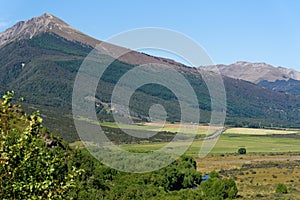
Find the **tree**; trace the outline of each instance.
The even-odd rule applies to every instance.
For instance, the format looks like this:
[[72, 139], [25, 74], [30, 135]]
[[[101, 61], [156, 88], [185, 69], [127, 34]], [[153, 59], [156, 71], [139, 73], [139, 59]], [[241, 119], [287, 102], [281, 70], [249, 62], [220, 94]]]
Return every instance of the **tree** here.
[[202, 192], [203, 199], [228, 199], [232, 199], [236, 197], [238, 192], [237, 187], [233, 179], [221, 179], [217, 173], [213, 171], [210, 175], [210, 178], [209, 178], [205, 181], [201, 183], [200, 188], [201, 194]]
[[287, 186], [285, 184], [281, 183], [280, 183], [277, 185], [276, 192], [277, 193], [287, 194], [288, 192]]
[[157, 176], [159, 186], [164, 187], [165, 191], [169, 191], [178, 190], [186, 188], [191, 188], [196, 187], [200, 184], [201, 180], [201, 173], [197, 171], [196, 161], [192, 157], [184, 155], [170, 165], [158, 171], [158, 178]]
[[239, 154], [246, 154], [246, 148], [239, 148], [238, 151]]
[[[69, 168], [67, 164], [70, 155], [66, 147], [61, 143], [41, 125], [42, 119], [37, 111], [30, 115], [25, 113], [20, 104], [12, 104], [14, 92], [7, 92], [0, 101], [0, 171], [0, 199], [62, 199], [67, 190], [71, 187], [74, 181], [74, 177], [81, 173], [81, 170], [77, 170], [73, 167]], [[51, 148], [47, 145], [51, 144]]]

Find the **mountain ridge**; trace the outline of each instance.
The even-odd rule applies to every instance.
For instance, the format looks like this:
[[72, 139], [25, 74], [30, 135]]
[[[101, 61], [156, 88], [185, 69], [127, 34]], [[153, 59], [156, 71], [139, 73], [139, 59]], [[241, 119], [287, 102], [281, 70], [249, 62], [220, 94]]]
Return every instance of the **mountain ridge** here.
[[[237, 79], [239, 79], [251, 82], [263, 87], [268, 88], [275, 91], [287, 93], [299, 96], [300, 94], [300, 72], [294, 69], [281, 67], [282, 66], [276, 67], [272, 66], [272, 65], [261, 62], [262, 63], [254, 63], [242, 61], [239, 61], [232, 64], [227, 65], [221, 64], [215, 65], [219, 70], [222, 75]], [[205, 69], [209, 70], [209, 66]]]
[[275, 67], [269, 64], [263, 63], [264, 62], [258, 63], [254, 63], [242, 61], [239, 61], [232, 64], [227, 65], [221, 64], [216, 65], [222, 75], [228, 76], [228, 77], [240, 79], [248, 81], [255, 83], [258, 83], [265, 80], [270, 82], [274, 82], [277, 80], [287, 80], [289, 79], [300, 80], [300, 74], [297, 70], [281, 67]]
[[105, 47], [108, 54], [112, 56], [117, 55], [122, 55], [122, 52], [126, 52], [126, 54], [117, 58], [121, 61], [136, 65], [140, 65], [150, 63], [158, 63], [166, 65], [176, 65], [180, 67], [188, 67], [183, 64], [168, 58], [157, 57], [143, 53], [135, 51], [129, 50], [126, 48], [122, 47], [93, 38], [85, 34], [74, 28], [62, 20], [57, 17], [49, 13], [45, 13], [40, 16], [34, 17], [28, 20], [19, 22], [13, 26], [0, 33], [0, 48], [9, 43], [15, 40], [30, 39], [43, 33], [53, 33], [67, 40], [71, 41], [75, 41], [94, 48], [100, 44]]
[[[6, 90], [14, 90], [26, 99], [26, 109], [39, 109], [44, 116], [46, 125], [55, 133], [61, 133], [66, 140], [73, 141], [79, 138], [74, 137], [75, 131], [72, 115], [72, 89], [76, 75], [83, 61], [93, 48], [85, 43], [75, 40], [64, 38], [66, 34], [58, 35], [51, 31], [41, 32], [29, 38], [16, 38], [0, 47], [0, 88], [2, 93]], [[267, 126], [272, 123], [287, 126], [300, 126], [299, 113], [300, 99], [295, 96], [270, 90], [246, 81], [223, 77], [227, 96], [227, 125], [236, 126]], [[189, 81], [196, 93], [201, 111], [201, 123], [208, 123], [210, 118], [210, 99], [209, 92], [204, 81], [196, 68], [192, 68], [168, 59], [156, 57], [133, 51], [129, 51], [125, 48], [106, 43], [111, 51], [117, 50], [129, 52], [119, 59], [116, 59], [108, 69], [107, 76], [100, 79], [98, 88], [95, 97], [106, 104], [109, 102], [114, 86], [122, 75], [139, 64], [152, 63], [164, 64], [164, 67], [173, 67]], [[133, 99], [132, 108], [137, 119], [145, 120], [149, 113], [149, 109], [154, 102], [165, 106], [168, 113], [168, 121], [175, 122], [180, 120], [180, 109], [174, 95], [161, 87], [150, 85], [138, 89]], [[99, 105], [96, 112], [101, 120], [111, 120], [112, 116], [103, 109], [106, 105]], [[82, 39], [91, 37], [82, 34]]]

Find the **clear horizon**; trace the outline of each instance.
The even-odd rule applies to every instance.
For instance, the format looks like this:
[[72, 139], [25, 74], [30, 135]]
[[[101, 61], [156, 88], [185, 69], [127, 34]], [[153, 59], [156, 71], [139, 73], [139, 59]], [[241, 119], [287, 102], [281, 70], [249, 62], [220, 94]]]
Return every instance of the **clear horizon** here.
[[[300, 65], [298, 52], [300, 52], [300, 28], [299, 24], [300, 14], [300, 2], [291, 1], [274, 1], [268, 0], [241, 2], [236, 0], [222, 1], [190, 1], [187, 3], [175, 3], [168, 0], [160, 2], [156, 0], [149, 2], [131, 1], [131, 3], [126, 2], [106, 1], [66, 2], [68, 1], [55, 2], [46, 0], [42, 3], [38, 3], [32, 0], [25, 1], [15, 0], [8, 2], [0, 0], [3, 6], [0, 9], [0, 32], [12, 26], [17, 22], [26, 20], [44, 13], [50, 13], [58, 17], [77, 29], [88, 35], [100, 40], [105, 40], [118, 33], [137, 28], [150, 27], [158, 27], [170, 29], [180, 32], [195, 40], [199, 44], [206, 50], [216, 64], [231, 64], [238, 61], [257, 62], [263, 62], [278, 67], [292, 68], [300, 71]], [[167, 57], [181, 62], [183, 61], [169, 54]], [[166, 54], [155, 53], [147, 52], [162, 57], [166, 57]]]

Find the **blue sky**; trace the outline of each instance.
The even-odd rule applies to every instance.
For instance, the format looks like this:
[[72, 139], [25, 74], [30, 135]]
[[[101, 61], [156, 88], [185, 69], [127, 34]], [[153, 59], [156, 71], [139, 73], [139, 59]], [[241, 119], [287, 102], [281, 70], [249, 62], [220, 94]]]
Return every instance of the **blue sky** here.
[[292, 0], [283, 0], [279, 1], [273, 0], [209, 0], [205, 1], [197, 0], [184, 1], [166, 0], [157, 0], [145, 1], [140, 0], [122, 1], [108, 0], [104, 1], [100, 0], [45, 0], [41, 1], [31, 0], [0, 0], [0, 33], [18, 21], [41, 15], [46, 12], [54, 15], [62, 19], [77, 29], [98, 39], [104, 40], [116, 34], [130, 29], [146, 27], [159, 27], [166, 28], [178, 31], [192, 38], [204, 47], [215, 63], [220, 63], [229, 64], [238, 61], [265, 62], [277, 66], [281, 66], [300, 70], [300, 1]]

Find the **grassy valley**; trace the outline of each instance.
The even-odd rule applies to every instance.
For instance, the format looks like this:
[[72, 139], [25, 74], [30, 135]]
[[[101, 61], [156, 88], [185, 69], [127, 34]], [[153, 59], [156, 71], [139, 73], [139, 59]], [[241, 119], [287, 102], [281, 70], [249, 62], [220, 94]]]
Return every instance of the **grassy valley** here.
[[[237, 184], [238, 192], [238, 199], [297, 199], [300, 197], [299, 182], [300, 172], [299, 168], [300, 152], [300, 129], [269, 129], [247, 128], [228, 128], [221, 136], [209, 155], [204, 158], [199, 158], [198, 155], [204, 140], [208, 127], [206, 126], [200, 126], [195, 140], [186, 152], [185, 155], [193, 157], [197, 162], [197, 170], [203, 174], [209, 173], [215, 171], [225, 178], [233, 178]], [[141, 132], [146, 131], [168, 131], [163, 135], [169, 134], [170, 138], [166, 141], [159, 139], [160, 133], [157, 134], [157, 140], [132, 141], [118, 144], [122, 149], [130, 152], [141, 153], [156, 151], [169, 143], [178, 128], [178, 124], [165, 124], [161, 129], [161, 124], [153, 123], [145, 123], [137, 126], [133, 125], [119, 125], [123, 128], [137, 130]], [[276, 193], [277, 186], [282, 183], [288, 187], [288, 193], [284, 194]], [[102, 127], [109, 127], [114, 129], [118, 127], [115, 123], [110, 123], [106, 122], [101, 124]], [[84, 147], [81, 142], [75, 142], [70, 145], [74, 148], [80, 148]], [[238, 148], [246, 148], [247, 154], [238, 154]], [[189, 134], [188, 130], [185, 134]], [[182, 145], [186, 145], [183, 141]]]

